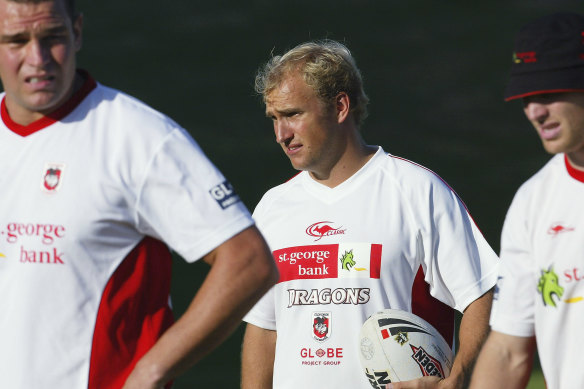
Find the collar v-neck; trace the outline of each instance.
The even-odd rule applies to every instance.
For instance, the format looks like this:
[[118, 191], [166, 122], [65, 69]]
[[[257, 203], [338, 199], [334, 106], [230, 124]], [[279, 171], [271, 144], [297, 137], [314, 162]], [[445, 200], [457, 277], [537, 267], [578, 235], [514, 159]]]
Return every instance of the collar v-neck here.
[[43, 129], [62, 119], [72, 112], [97, 85], [96, 81], [85, 70], [77, 70], [86, 80], [82, 86], [73, 96], [57, 109], [49, 114], [27, 125], [22, 125], [13, 121], [7, 110], [5, 101], [7, 96], [4, 96], [0, 105], [0, 115], [2, 120], [8, 129], [21, 136], [25, 137]]

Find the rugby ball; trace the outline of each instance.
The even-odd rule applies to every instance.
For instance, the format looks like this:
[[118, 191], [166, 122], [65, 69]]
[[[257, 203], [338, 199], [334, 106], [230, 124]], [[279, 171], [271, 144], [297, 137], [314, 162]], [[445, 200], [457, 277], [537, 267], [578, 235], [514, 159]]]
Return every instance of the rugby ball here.
[[392, 382], [405, 381], [428, 376], [437, 376], [443, 378], [448, 376], [452, 367], [453, 359], [452, 349], [436, 329], [426, 321], [412, 313], [400, 310], [388, 309], [372, 314], [364, 323], [359, 334], [360, 357], [362, 368], [370, 384], [375, 388], [385, 388], [385, 384]]

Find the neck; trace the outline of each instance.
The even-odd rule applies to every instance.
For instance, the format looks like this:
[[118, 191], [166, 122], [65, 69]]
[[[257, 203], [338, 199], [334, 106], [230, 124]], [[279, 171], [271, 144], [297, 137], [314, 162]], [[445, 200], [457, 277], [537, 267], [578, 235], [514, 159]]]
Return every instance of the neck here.
[[584, 151], [580, 151], [582, 152], [578, 152], [568, 153], [566, 154], [569, 164], [575, 169], [577, 170], [584, 171]]
[[353, 134], [345, 144], [339, 157], [334, 162], [331, 167], [327, 168], [325, 173], [312, 171], [309, 172], [312, 178], [316, 181], [331, 188], [338, 186], [349, 178], [364, 166], [372, 157], [378, 149], [376, 146], [372, 146], [365, 144], [358, 131], [352, 131]]
[[11, 119], [16, 123], [23, 126], [27, 126], [59, 109], [64, 104], [79, 90], [84, 83], [84, 78], [80, 74], [76, 72], [70, 87], [63, 97], [59, 100], [57, 104], [46, 109], [40, 109], [36, 111], [21, 108], [18, 104], [14, 104], [11, 98], [7, 95], [5, 99], [6, 108]]

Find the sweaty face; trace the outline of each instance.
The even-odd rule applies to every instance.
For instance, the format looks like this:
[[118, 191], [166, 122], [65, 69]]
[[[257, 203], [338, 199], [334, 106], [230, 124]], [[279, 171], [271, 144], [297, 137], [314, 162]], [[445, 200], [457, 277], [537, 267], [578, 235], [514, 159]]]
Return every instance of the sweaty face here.
[[299, 74], [291, 73], [276, 88], [267, 95], [266, 102], [266, 116], [272, 119], [277, 142], [279, 143], [295, 169], [308, 171], [317, 178], [326, 177], [340, 157], [343, 148], [342, 144], [343, 140], [339, 133], [336, 112], [333, 107], [327, 107], [315, 94], [312, 88], [308, 86]]
[[6, 94], [6, 105], [11, 118], [18, 123], [25, 125], [56, 109], [70, 97], [73, 91], [73, 81], [75, 77], [75, 53], [80, 49], [82, 18], [78, 17], [73, 23], [70, 19], [62, 0], [49, 0], [38, 3], [18, 3], [5, 0], [0, 0], [0, 75]]
[[536, 130], [546, 151], [553, 154], [564, 152], [578, 160], [584, 160], [584, 93], [556, 93], [552, 94], [544, 94], [523, 98], [524, 110], [525, 114]]

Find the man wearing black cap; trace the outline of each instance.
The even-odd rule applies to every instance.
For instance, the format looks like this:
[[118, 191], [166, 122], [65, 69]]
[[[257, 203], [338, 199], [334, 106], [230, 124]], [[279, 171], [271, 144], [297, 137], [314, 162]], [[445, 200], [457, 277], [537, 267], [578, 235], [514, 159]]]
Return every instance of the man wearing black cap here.
[[525, 116], [536, 129], [547, 152], [555, 155], [543, 168], [519, 189], [508, 212], [503, 229], [501, 245], [501, 267], [490, 320], [492, 331], [480, 355], [471, 384], [471, 388], [524, 388], [529, 379], [533, 357], [537, 348], [548, 389], [584, 387], [584, 373], [579, 356], [584, 347], [584, 339], [581, 335], [584, 321], [584, 51], [584, 16], [570, 13], [559, 13], [538, 20], [525, 26], [519, 33], [516, 40], [510, 81], [505, 94], [506, 101], [522, 98]]

